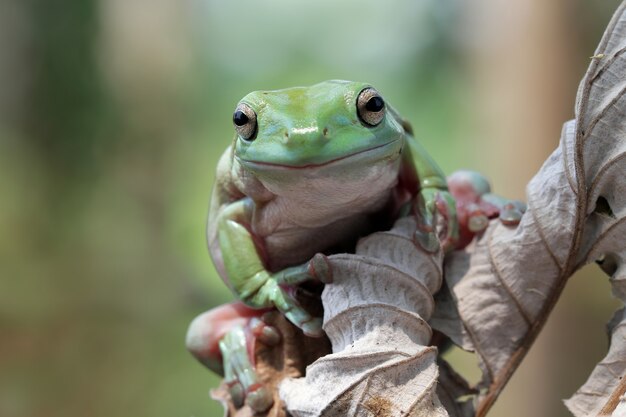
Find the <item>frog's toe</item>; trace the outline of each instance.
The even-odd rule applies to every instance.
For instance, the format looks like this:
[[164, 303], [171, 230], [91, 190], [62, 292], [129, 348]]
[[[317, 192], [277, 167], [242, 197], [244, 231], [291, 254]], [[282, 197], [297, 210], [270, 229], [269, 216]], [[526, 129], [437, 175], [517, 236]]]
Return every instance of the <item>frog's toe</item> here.
[[280, 342], [281, 338], [280, 332], [276, 328], [272, 326], [268, 325], [259, 318], [254, 317], [250, 320], [249, 324], [250, 330], [254, 338], [255, 338], [262, 343], [269, 346], [276, 346]]
[[471, 232], [476, 233], [483, 231], [488, 226], [489, 220], [487, 216], [483, 214], [477, 214], [469, 217], [468, 222], [468, 228]]
[[236, 408], [240, 408], [244, 405], [245, 393], [242, 384], [237, 380], [233, 380], [229, 381], [224, 381], [227, 387], [232, 401]]
[[476, 204], [470, 204], [467, 208], [468, 213], [467, 218], [467, 229], [473, 233], [477, 233], [482, 231], [487, 228], [489, 223], [489, 219], [486, 213]]
[[282, 312], [289, 321], [301, 329], [308, 336], [316, 337], [323, 335], [322, 324], [322, 319], [313, 316], [299, 304], [289, 291], [283, 290], [274, 293], [273, 301], [278, 310]]
[[262, 331], [258, 337], [261, 342], [269, 346], [275, 346], [281, 341], [281, 336], [277, 329], [271, 326], [265, 326]]
[[521, 220], [527, 208], [526, 204], [518, 200], [511, 200], [504, 204], [500, 212], [499, 217], [502, 223], [508, 226], [514, 226], [518, 224]]
[[302, 330], [305, 335], [311, 337], [320, 337], [324, 335], [324, 332], [322, 328], [322, 319], [318, 317], [313, 317], [308, 321], [303, 323], [299, 326]]
[[330, 262], [325, 254], [318, 253], [309, 261], [308, 267], [310, 275], [319, 281], [323, 283], [332, 283], [332, 270]]
[[519, 224], [523, 216], [523, 212], [511, 204], [506, 204], [500, 212], [499, 217], [502, 223], [508, 226], [513, 226]]
[[306, 336], [313, 337], [321, 337], [324, 333], [322, 327], [322, 319], [318, 317], [314, 317], [304, 310], [298, 307], [291, 310], [285, 312], [285, 315], [289, 321], [290, 321], [303, 331]]
[[420, 246], [424, 250], [429, 253], [434, 253], [439, 249], [440, 245], [439, 239], [435, 233], [421, 230], [417, 229], [414, 234], [414, 239]]
[[257, 384], [250, 387], [246, 395], [245, 403], [256, 412], [262, 412], [267, 410], [273, 405], [274, 401], [268, 389], [264, 386], [260, 384]]

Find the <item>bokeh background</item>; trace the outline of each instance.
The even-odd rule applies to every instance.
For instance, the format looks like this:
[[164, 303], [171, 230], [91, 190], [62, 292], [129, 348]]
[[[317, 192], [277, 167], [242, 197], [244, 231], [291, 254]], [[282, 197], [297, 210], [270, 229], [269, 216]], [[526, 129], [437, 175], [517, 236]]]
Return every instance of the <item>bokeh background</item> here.
[[[369, 81], [413, 123], [416, 133], [447, 173], [467, 167], [487, 173], [499, 193], [523, 199], [525, 184], [557, 143], [562, 122], [572, 117], [576, 86], [618, 1], [554, 0], [398, 0], [394, 1], [192, 0], [0, 0], [0, 417], [147, 416], [220, 416], [220, 407], [206, 395], [219, 381], [185, 352], [184, 337], [188, 323], [202, 311], [233, 299], [215, 273], [205, 247], [205, 219], [216, 160], [232, 138], [231, 114], [238, 99], [250, 91], [311, 84], [331, 77]], [[606, 278], [589, 266], [571, 280], [541, 336], [489, 415], [494, 416], [568, 416], [560, 400], [576, 391], [608, 347], [604, 324], [617, 307]], [[476, 378], [473, 358], [452, 352], [452, 360]]]

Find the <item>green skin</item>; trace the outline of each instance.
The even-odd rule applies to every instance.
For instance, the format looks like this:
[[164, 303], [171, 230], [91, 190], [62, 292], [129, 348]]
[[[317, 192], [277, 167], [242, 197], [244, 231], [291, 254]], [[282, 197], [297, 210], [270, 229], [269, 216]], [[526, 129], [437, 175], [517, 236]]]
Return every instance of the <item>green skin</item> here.
[[[371, 229], [370, 225], [382, 217], [395, 218], [413, 211], [423, 223], [414, 239], [428, 251], [437, 250], [441, 242], [445, 250], [452, 247], [458, 238], [455, 203], [448, 191], [444, 174], [412, 134], [410, 126], [386, 103], [382, 120], [375, 127], [364, 122], [357, 107], [358, 95], [370, 85], [358, 82], [328, 81], [313, 86], [250, 93], [241, 100], [256, 113], [255, 135], [249, 140], [238, 134], [219, 162], [208, 222], [208, 241], [211, 254], [219, 272], [236, 297], [252, 308], [276, 308], [309, 336], [322, 335], [321, 319], [313, 316], [299, 305], [294, 296], [293, 287], [312, 279], [325, 280], [318, 272], [324, 269], [324, 257], [317, 253], [329, 253], [346, 241], [352, 242]], [[247, 362], [241, 340], [231, 335], [220, 345], [227, 374], [236, 373], [229, 364]], [[241, 365], [249, 375], [252, 365], [248, 362]]]

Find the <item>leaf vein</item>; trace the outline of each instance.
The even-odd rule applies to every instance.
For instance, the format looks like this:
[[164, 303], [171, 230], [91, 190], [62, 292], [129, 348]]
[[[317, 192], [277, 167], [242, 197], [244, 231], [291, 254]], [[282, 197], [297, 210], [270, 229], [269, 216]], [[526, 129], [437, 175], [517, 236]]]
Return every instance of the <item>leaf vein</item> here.
[[561, 152], [563, 156], [562, 159], [563, 163], [563, 167], [570, 187], [573, 193], [576, 195], [578, 191], [576, 187], [568, 165], [568, 157], [566, 145], [567, 139], [566, 141], [567, 136], [564, 136], [561, 142], [562, 151]]
[[626, 84], [621, 89], [615, 96], [591, 121], [587, 128], [582, 134], [582, 143], [584, 144], [591, 134], [598, 123], [614, 106], [622, 97], [626, 92]]
[[610, 234], [612, 230], [620, 226], [621, 224], [626, 223], [626, 217], [622, 217], [609, 226], [605, 231], [600, 234], [594, 243], [587, 252], [583, 258], [585, 262], [589, 262], [589, 258], [590, 254], [596, 250], [601, 244], [603, 239], [609, 234]]
[[620, 57], [622, 53], [626, 52], [626, 46], [624, 46], [613, 54], [610, 59], [606, 60], [606, 61], [605, 65], [600, 68], [595, 75], [591, 80], [592, 83], [596, 81], [616, 60]]
[[558, 259], [550, 246], [547, 242], [545, 234], [541, 225], [536, 215], [533, 205], [531, 197], [528, 200], [528, 208], [527, 212], [531, 213], [533, 220], [537, 228], [538, 233], [541, 240], [548, 253], [559, 271], [559, 276], [563, 272], [563, 268], [559, 262]]
[[526, 324], [530, 327], [532, 321], [527, 313], [522, 307], [518, 299], [514, 295], [510, 287], [506, 283], [503, 278], [502, 273], [496, 264], [492, 246], [492, 241], [493, 233], [489, 238], [487, 245], [489, 260], [493, 269], [494, 274], [499, 281], [502, 286], [513, 301], [516, 307], [520, 313]]
[[626, 157], [626, 152], [621, 152], [614, 157], [608, 161], [602, 167], [595, 176], [593, 181], [589, 189], [589, 195], [593, 195], [595, 189], [605, 173], [612, 165], [618, 162]]

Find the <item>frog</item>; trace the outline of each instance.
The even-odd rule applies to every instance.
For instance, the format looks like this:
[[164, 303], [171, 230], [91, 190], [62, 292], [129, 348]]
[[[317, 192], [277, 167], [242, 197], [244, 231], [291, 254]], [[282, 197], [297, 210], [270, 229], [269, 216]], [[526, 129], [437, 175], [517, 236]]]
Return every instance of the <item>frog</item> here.
[[[238, 301], [199, 316], [191, 325], [187, 337], [187, 348], [205, 365], [224, 376], [236, 406], [246, 404], [260, 412], [272, 406], [271, 396], [255, 376], [251, 340], [272, 345], [280, 339], [280, 334], [261, 320], [264, 313], [275, 308], [308, 337], [323, 337], [322, 319], [303, 306], [298, 297], [311, 282], [323, 285], [333, 281], [327, 255], [351, 250], [360, 237], [389, 227], [400, 216], [413, 215], [419, 220], [413, 241], [426, 252], [451, 251], [459, 240], [459, 226], [455, 201], [442, 170], [417, 139], [409, 122], [369, 83], [340, 80], [330, 80], [306, 87], [256, 91], [248, 94], [239, 101], [233, 113], [234, 139], [219, 159], [207, 222], [207, 238], [210, 253], [217, 270]], [[479, 232], [485, 212], [493, 217], [497, 210], [477, 210], [470, 235]], [[465, 224], [473, 217], [463, 216]]]

